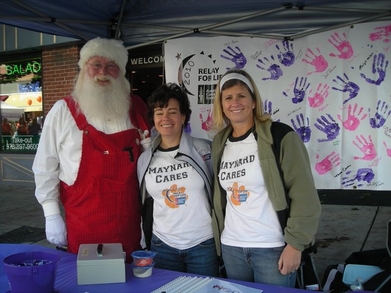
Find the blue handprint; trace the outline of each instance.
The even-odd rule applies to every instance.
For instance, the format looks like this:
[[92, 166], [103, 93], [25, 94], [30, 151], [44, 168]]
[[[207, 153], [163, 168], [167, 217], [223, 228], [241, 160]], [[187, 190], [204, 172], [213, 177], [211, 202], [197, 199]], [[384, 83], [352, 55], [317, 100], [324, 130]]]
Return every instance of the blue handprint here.
[[[377, 103], [376, 111], [375, 116], [369, 119], [370, 126], [373, 128], [378, 128], [382, 127], [385, 123], [387, 119], [390, 115], [391, 113], [391, 109], [389, 112], [388, 109], [388, 103], [387, 105], [385, 101], [383, 101], [380, 111], [383, 113], [379, 113], [379, 107], [381, 102], [380, 99]], [[370, 117], [370, 112], [371, 110], [369, 107], [368, 112], [369, 110], [369, 115]], [[388, 114], [387, 112], [388, 110]]]
[[[278, 80], [283, 74], [283, 72], [278, 64], [274, 63], [275, 61], [275, 59], [273, 55], [270, 56], [270, 57], [272, 61], [268, 61], [270, 60], [266, 57], [265, 57], [262, 59], [269, 63], [269, 65], [266, 65], [266, 63], [260, 59], [258, 59], [258, 62], [262, 64], [255, 65], [259, 68], [263, 70], [267, 70], [270, 74], [270, 77], [268, 78], [262, 78], [262, 80]], [[269, 66], [267, 69], [266, 66]]]
[[283, 40], [285, 41], [282, 41], [284, 52], [281, 51], [279, 46], [277, 43], [276, 47], [279, 51], [278, 58], [281, 64], [282, 64], [285, 66], [290, 66], [294, 64], [295, 60], [295, 56], [293, 50], [293, 43], [289, 43], [289, 41], [287, 40]]
[[373, 58], [372, 69], [372, 73], [375, 74], [377, 70], [377, 72], [379, 76], [377, 80], [374, 80], [366, 77], [366, 75], [362, 73], [360, 74], [368, 83], [372, 84], [379, 85], [384, 81], [386, 74], [386, 70], [388, 66], [389, 61], [387, 59], [385, 63], [384, 64], [385, 56], [382, 52], [377, 55], [375, 54]]
[[[375, 176], [374, 171], [370, 168], [362, 168], [358, 169], [356, 174], [351, 177], [346, 176], [341, 178], [343, 180], [342, 184], [346, 187], [354, 185], [354, 181], [361, 182], [365, 181], [363, 182], [371, 183]], [[345, 173], [347, 174], [345, 175], [350, 175], [353, 171], [349, 171]], [[364, 186], [362, 185], [364, 184], [360, 183], [356, 185], [359, 187]]]
[[[244, 54], [243, 54], [238, 46], [235, 46], [236, 51], [230, 46], [228, 46], [227, 49], [225, 49], [222, 51], [230, 56], [220, 55], [220, 56], [225, 59], [232, 61], [235, 65], [235, 67], [234, 68], [239, 69], [243, 69], [247, 62], [246, 56], [245, 58]], [[233, 68], [231, 68], [227, 67], [226, 69], [228, 70]]]
[[341, 88], [332, 87], [333, 90], [336, 90], [349, 93], [349, 98], [343, 101], [343, 104], [345, 104], [350, 100], [356, 97], [357, 96], [360, 89], [360, 87], [355, 83], [350, 81], [347, 75], [344, 72], [345, 81], [342, 77], [338, 76], [337, 75], [337, 79], [342, 83], [340, 83], [335, 79], [332, 80], [344, 88], [339, 89]]
[[295, 130], [299, 135], [304, 143], [308, 142], [310, 140], [311, 136], [311, 132], [312, 132], [309, 126], [309, 119], [308, 117], [306, 118], [307, 122], [307, 126], [305, 125], [304, 116], [302, 113], [298, 115], [296, 115], [296, 118], [298, 126], [296, 126], [294, 119], [291, 119], [291, 122]]
[[315, 127], [326, 134], [327, 138], [323, 139], [318, 139], [318, 142], [332, 141], [333, 140], [339, 135], [340, 131], [340, 127], [338, 123], [334, 120], [330, 114], [326, 114], [330, 120], [330, 122], [325, 116], [321, 116], [321, 118], [317, 118], [317, 123], [314, 124]]
[[[303, 101], [305, 97], [306, 91], [309, 88], [310, 84], [311, 83], [306, 84], [307, 82], [307, 77], [301, 77], [298, 85], [299, 77], [296, 77], [295, 82], [294, 91], [293, 89], [294, 95], [293, 99], [292, 97], [292, 102], [295, 104], [299, 103]], [[283, 92], [284, 96], [288, 96], [286, 92]]]

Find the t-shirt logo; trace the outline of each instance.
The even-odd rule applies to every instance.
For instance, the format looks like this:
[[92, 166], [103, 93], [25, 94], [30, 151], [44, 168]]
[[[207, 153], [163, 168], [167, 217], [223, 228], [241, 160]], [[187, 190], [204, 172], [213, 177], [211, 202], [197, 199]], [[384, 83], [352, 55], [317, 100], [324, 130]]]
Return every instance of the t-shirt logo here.
[[250, 196], [250, 193], [243, 184], [239, 186], [237, 182], [234, 182], [232, 187], [228, 187], [227, 191], [231, 191], [230, 200], [234, 205], [241, 205], [242, 202], [246, 202], [249, 196]]
[[177, 208], [181, 205], [185, 205], [187, 198], [188, 200], [188, 196], [185, 192], [186, 188], [182, 187], [178, 188], [176, 184], [174, 184], [168, 189], [164, 189], [162, 192], [163, 197], [164, 195], [166, 205], [171, 208], [173, 209]]

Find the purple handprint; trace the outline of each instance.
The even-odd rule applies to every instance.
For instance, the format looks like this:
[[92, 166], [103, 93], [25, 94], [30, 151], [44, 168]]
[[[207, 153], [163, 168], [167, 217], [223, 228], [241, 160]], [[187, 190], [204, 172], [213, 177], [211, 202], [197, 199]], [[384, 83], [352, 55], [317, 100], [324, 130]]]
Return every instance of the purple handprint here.
[[350, 100], [356, 97], [357, 96], [360, 89], [360, 87], [355, 83], [350, 81], [346, 73], [344, 73], [345, 81], [342, 77], [338, 76], [337, 75], [337, 79], [342, 83], [340, 83], [335, 79], [333, 79], [333, 81], [343, 87], [342, 89], [334, 87], [331, 88], [334, 90], [336, 90], [349, 93], [349, 98], [343, 101], [343, 104], [345, 104]]
[[[357, 129], [361, 121], [367, 117], [367, 114], [362, 113], [364, 108], [360, 107], [359, 111], [356, 116], [356, 111], [358, 106], [355, 102], [354, 107], [352, 112], [352, 106], [350, 103], [348, 106], [348, 112], [347, 117], [345, 121], [343, 121], [342, 116], [338, 114], [337, 116], [339, 120], [343, 123], [343, 127], [349, 131], [353, 131]], [[360, 116], [361, 114], [361, 117], [357, 117]]]
[[275, 60], [273, 55], [270, 56], [270, 57], [272, 61], [268, 61], [270, 60], [266, 57], [265, 57], [262, 59], [269, 63], [269, 67], [267, 69], [266, 66], [267, 66], [265, 62], [260, 59], [257, 61], [263, 65], [257, 64], [256, 66], [261, 69], [263, 70], [267, 70], [270, 74], [270, 77], [268, 78], [262, 78], [262, 80], [278, 80], [283, 74], [283, 72], [278, 64], [272, 62], [276, 61]]
[[305, 125], [304, 116], [302, 113], [298, 115], [296, 115], [297, 125], [296, 124], [294, 120], [295, 119], [291, 119], [291, 122], [295, 130], [299, 135], [304, 143], [308, 142], [310, 140], [311, 136], [311, 130], [309, 126], [309, 120], [308, 116], [306, 119], [307, 121], [307, 125]]
[[376, 149], [372, 140], [371, 136], [368, 137], [369, 141], [366, 140], [363, 135], [359, 135], [361, 136], [356, 136], [357, 141], [353, 141], [353, 144], [359, 148], [362, 152], [364, 154], [363, 157], [354, 156], [354, 160], [366, 160], [368, 161], [374, 159], [377, 155]]
[[309, 48], [307, 48], [307, 52], [305, 55], [306, 59], [303, 58], [302, 61], [315, 67], [315, 71], [309, 72], [308, 75], [319, 72], [322, 72], [326, 70], [328, 66], [328, 62], [320, 52], [319, 48], [316, 48], [318, 52], [318, 55], [317, 55]]
[[[230, 46], [228, 46], [227, 49], [225, 49], [222, 51], [230, 56], [220, 55], [220, 56], [225, 59], [232, 61], [235, 65], [235, 67], [234, 68], [239, 69], [243, 69], [247, 62], [246, 56], [245, 58], [244, 54], [243, 54], [238, 46], [235, 46], [236, 51]], [[232, 69], [234, 69], [232, 68], [227, 67], [227, 70]]]
[[[319, 175], [323, 175], [332, 170], [332, 168], [339, 166], [341, 162], [340, 161], [340, 157], [338, 153], [334, 152], [332, 152], [322, 160], [321, 161], [316, 163], [315, 165], [315, 169]], [[319, 156], [317, 153], [316, 158], [318, 160], [319, 160]]]
[[385, 146], [387, 155], [389, 157], [391, 157], [391, 148], [388, 148], [386, 143], [387, 142], [383, 141], [383, 145]]
[[[356, 174], [351, 178], [347, 176], [343, 177], [342, 180], [343, 180], [342, 184], [346, 187], [354, 185], [354, 181], [360, 182], [365, 181], [363, 182], [371, 183], [375, 176], [374, 171], [370, 168], [361, 168], [359, 169], [358, 169]], [[350, 175], [353, 171], [349, 171], [345, 173], [347, 174], [345, 175]], [[362, 185], [364, 184], [360, 183], [356, 185], [359, 187], [364, 186]]]
[[375, 31], [369, 35], [370, 40], [372, 41], [383, 40], [384, 43], [389, 43], [391, 40], [391, 25], [386, 25], [388, 26], [381, 27], [377, 27], [374, 29], [379, 31]]
[[284, 52], [281, 51], [279, 46], [277, 43], [276, 47], [279, 51], [280, 53], [277, 55], [280, 62], [282, 64], [285, 66], [291, 66], [295, 61], [295, 56], [293, 50], [293, 43], [289, 43], [289, 41], [287, 40], [283, 40], [285, 41], [282, 41]]
[[333, 140], [338, 136], [340, 132], [340, 128], [338, 123], [334, 120], [330, 114], [327, 114], [329, 121], [325, 116], [321, 116], [321, 118], [317, 118], [317, 123], [314, 124], [316, 128], [325, 133], [327, 137], [328, 138], [322, 139], [318, 139], [318, 142], [332, 141]]
[[374, 79], [367, 78], [365, 74], [361, 73], [360, 76], [364, 78], [368, 83], [372, 84], [379, 85], [384, 81], [386, 74], [386, 70], [388, 66], [389, 62], [387, 59], [385, 63], [384, 60], [385, 60], [385, 56], [383, 53], [379, 53], [378, 55], [375, 54], [373, 58], [372, 69], [372, 73], [374, 74], [378, 73], [379, 76], [377, 80], [372, 80]]
[[[315, 94], [311, 98], [309, 95], [308, 99], [310, 107], [314, 108], [319, 107], [323, 104], [325, 99], [327, 98], [329, 94], [328, 89], [329, 91], [329, 85], [325, 84], [324, 84], [322, 88], [322, 83], [319, 83]], [[309, 94], [313, 93], [312, 92], [312, 90], [310, 90]]]
[[271, 116], [272, 112], [272, 102], [267, 100], [265, 100], [264, 105], [264, 114], [270, 114]]
[[[294, 97], [292, 97], [292, 102], [295, 104], [302, 102], [304, 100], [306, 91], [310, 85], [310, 83], [306, 84], [307, 82], [307, 77], [301, 77], [300, 80], [299, 85], [298, 83], [299, 77], [296, 77], [295, 81], [294, 90]], [[283, 92], [284, 96], [288, 97], [287, 96], [289, 95], [285, 92]]]
[[327, 40], [339, 51], [339, 55], [333, 54], [335, 53], [330, 53], [329, 56], [333, 57], [337, 57], [341, 59], [348, 59], [353, 56], [353, 49], [350, 43], [347, 39], [346, 33], [342, 34], [344, 38], [343, 40], [338, 33], [339, 32], [335, 32], [335, 33], [331, 35], [331, 38]]
[[[379, 113], [379, 107], [381, 102], [380, 99], [377, 103], [376, 111], [375, 116], [369, 119], [370, 126], [373, 128], [378, 128], [382, 127], [385, 123], [387, 119], [391, 113], [391, 109], [387, 114], [388, 107], [388, 103], [387, 105], [385, 101], [383, 101], [380, 111], [383, 113]], [[370, 107], [369, 110], [369, 116], [370, 114]]]

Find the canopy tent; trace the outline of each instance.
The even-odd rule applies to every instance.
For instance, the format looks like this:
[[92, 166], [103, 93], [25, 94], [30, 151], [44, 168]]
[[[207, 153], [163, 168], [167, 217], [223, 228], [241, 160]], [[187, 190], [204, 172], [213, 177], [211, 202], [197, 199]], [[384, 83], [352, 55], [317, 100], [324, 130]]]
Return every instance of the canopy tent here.
[[0, 113], [1, 119], [6, 118], [10, 121], [17, 121], [24, 113], [24, 109], [13, 106], [6, 103], [2, 101], [0, 101]]
[[161, 42], [170, 39], [193, 35], [210, 36], [222, 35], [231, 36], [245, 36], [281, 39], [294, 39], [320, 32], [358, 23], [391, 19], [391, 2], [387, 0], [305, 0], [297, 1], [263, 0], [189, 0], [185, 1], [175, 0], [102, 0], [93, 1], [85, 0], [0, 0], [0, 23], [16, 27], [62, 36], [85, 40], [91, 39], [97, 36], [118, 38], [123, 40], [128, 49]]

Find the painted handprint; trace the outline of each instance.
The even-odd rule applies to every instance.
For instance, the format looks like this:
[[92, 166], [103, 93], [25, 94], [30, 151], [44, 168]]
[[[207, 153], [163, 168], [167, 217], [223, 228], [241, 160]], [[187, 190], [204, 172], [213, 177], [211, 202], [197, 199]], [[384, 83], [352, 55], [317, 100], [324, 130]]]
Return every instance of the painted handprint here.
[[[346, 172], [346, 176], [342, 177], [342, 182], [343, 186], [347, 187], [350, 186], [355, 185], [358, 187], [364, 186], [362, 185], [364, 184], [360, 182], [364, 182], [371, 183], [375, 176], [374, 171], [370, 168], [361, 168], [356, 171], [358, 172], [351, 177], [348, 176], [354, 171], [350, 171]], [[354, 184], [357, 182], [359, 184]]]
[[212, 112], [211, 110], [207, 110], [208, 115], [206, 115], [206, 119], [204, 119], [202, 113], [199, 114], [199, 115], [201, 122], [201, 128], [206, 131], [210, 131], [213, 127]]
[[330, 114], [327, 114], [327, 115], [329, 119], [328, 119], [324, 116], [319, 117], [321, 118], [317, 118], [317, 123], [314, 124], [316, 128], [325, 133], [327, 137], [327, 138], [322, 139], [318, 139], [318, 142], [322, 142], [331, 141], [333, 140], [339, 135], [340, 131], [340, 127], [339, 125], [333, 118]]
[[372, 140], [371, 135], [368, 136], [368, 140], [362, 135], [358, 136], [356, 136], [356, 141], [353, 141], [353, 144], [360, 149], [363, 154], [363, 156], [362, 157], [354, 156], [354, 160], [368, 160], [366, 161], [373, 160], [377, 155], [377, 154], [375, 146]]
[[[299, 78], [300, 77], [296, 77], [295, 82], [294, 88], [293, 93], [294, 91], [294, 95], [292, 98], [292, 102], [295, 104], [299, 103], [303, 101], [305, 97], [306, 91], [310, 85], [310, 83], [307, 84], [307, 77], [302, 77], [301, 76], [300, 81], [298, 84]], [[285, 92], [283, 92], [284, 96], [288, 97], [287, 96], [289, 95]]]
[[[380, 111], [379, 109], [381, 102], [381, 100], [380, 99], [377, 103], [376, 111], [375, 116], [369, 119], [370, 126], [373, 128], [378, 128], [382, 127], [385, 123], [387, 119], [390, 115], [391, 113], [391, 109], [389, 112], [388, 109], [388, 105], [384, 100], [381, 106]], [[368, 109], [370, 115], [371, 108]]]
[[338, 119], [342, 122], [343, 127], [347, 130], [351, 131], [355, 131], [358, 127], [361, 121], [367, 117], [367, 113], [363, 113], [364, 108], [362, 107], [361, 106], [357, 114], [356, 113], [358, 107], [357, 103], [355, 103], [353, 109], [351, 104], [348, 105], [348, 111], [346, 120], [343, 120], [343, 119], [340, 114], [337, 115]]
[[387, 142], [383, 141], [383, 145], [385, 146], [387, 155], [389, 157], [391, 157], [391, 148], [388, 148], [386, 143]]
[[327, 69], [328, 65], [328, 63], [326, 59], [325, 59], [323, 55], [321, 55], [319, 48], [316, 48], [318, 55], [317, 55], [309, 48], [307, 48], [307, 53], [306, 51], [305, 57], [308, 59], [303, 58], [302, 60], [303, 62], [311, 65], [314, 66], [315, 70], [311, 72], [310, 72], [306, 75], [310, 75], [314, 73], [323, 72]]
[[384, 81], [386, 74], [386, 70], [388, 66], [389, 62], [387, 59], [385, 62], [385, 56], [382, 52], [377, 55], [375, 54], [373, 58], [372, 69], [372, 73], [374, 74], [378, 73], [378, 77], [377, 80], [372, 79], [368, 77], [363, 73], [360, 74], [361, 77], [365, 79], [368, 83], [372, 84], [379, 85]]
[[330, 43], [339, 51], [339, 55], [333, 54], [335, 53], [330, 53], [329, 56], [333, 57], [337, 57], [341, 59], [348, 59], [353, 56], [353, 49], [350, 43], [347, 39], [347, 37], [346, 33], [343, 33], [343, 40], [341, 37], [338, 33], [339, 32], [336, 32], [330, 36], [332, 37], [328, 39], [329, 43]]
[[[308, 98], [309, 104], [311, 108], [316, 108], [321, 106], [324, 102], [327, 97], [328, 97], [329, 93], [329, 85], [325, 84], [324, 83], [322, 88], [322, 83], [319, 83], [317, 88], [316, 91], [312, 97], [310, 96]], [[310, 95], [312, 93], [312, 88], [309, 92]]]
[[268, 114], [272, 115], [272, 101], [265, 100], [264, 103], [264, 114]]
[[341, 163], [340, 155], [337, 153], [333, 151], [333, 152], [326, 156], [323, 160], [319, 161], [319, 155], [317, 154], [316, 156], [317, 162], [315, 165], [315, 169], [319, 175], [323, 175], [330, 171], [334, 168], [340, 165]]
[[296, 134], [297, 132], [304, 143], [305, 143], [309, 141], [311, 137], [311, 132], [312, 132], [309, 126], [309, 120], [308, 116], [306, 119], [307, 121], [307, 125], [305, 125], [305, 121], [304, 116], [302, 113], [298, 115], [296, 115], [297, 126], [293, 118], [291, 120], [292, 125], [296, 132]]
[[282, 50], [278, 44], [276, 46], [277, 50], [279, 50], [278, 57], [280, 63], [287, 67], [293, 65], [295, 61], [295, 56], [293, 50], [293, 43], [291, 43], [287, 40], [286, 40], [282, 41], [282, 43], [284, 52]]
[[341, 76], [337, 76], [337, 79], [333, 79], [333, 81], [341, 86], [342, 86], [342, 88], [332, 87], [333, 90], [335, 90], [343, 92], [347, 92], [349, 93], [349, 97], [343, 101], [343, 104], [345, 104], [350, 100], [356, 97], [357, 96], [360, 89], [360, 87], [355, 83], [350, 81], [345, 72], [344, 74], [344, 80]]
[[391, 40], [391, 25], [386, 25], [388, 26], [380, 27], [376, 27], [374, 32], [370, 33], [369, 37], [371, 41], [383, 40], [384, 43], [389, 43]]
[[236, 52], [231, 46], [227, 46], [227, 49], [224, 49], [223, 52], [227, 54], [227, 56], [222, 54], [223, 55], [219, 55], [223, 58], [231, 61], [236, 65], [232, 68], [230, 68], [228, 67], [226, 68], [227, 70], [236, 68], [237, 69], [243, 69], [247, 62], [247, 60], [246, 58], [238, 46], [235, 46]]
[[258, 59], [259, 64], [255, 65], [260, 69], [265, 70], [269, 72], [270, 73], [270, 77], [268, 78], [262, 78], [262, 80], [278, 80], [283, 74], [283, 72], [278, 64], [275, 63], [275, 60], [273, 55], [271, 55], [270, 58], [273, 61], [271, 61], [266, 57], [263, 58], [263, 61], [262, 59]]

